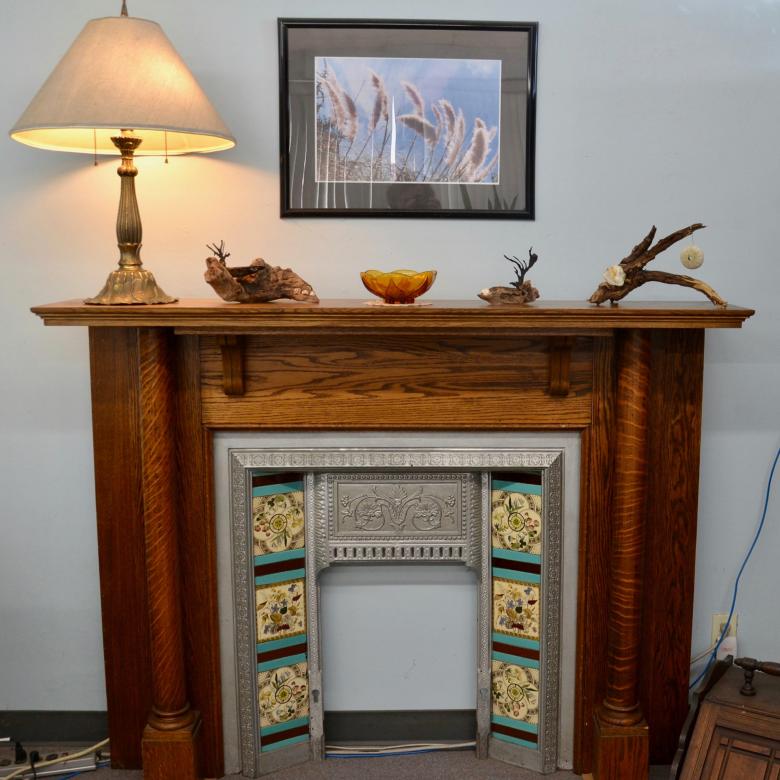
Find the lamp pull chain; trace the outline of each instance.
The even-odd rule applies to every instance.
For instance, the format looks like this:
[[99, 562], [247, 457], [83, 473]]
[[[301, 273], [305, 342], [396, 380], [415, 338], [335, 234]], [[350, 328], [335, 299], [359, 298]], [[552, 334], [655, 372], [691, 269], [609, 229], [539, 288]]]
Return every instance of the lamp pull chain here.
[[98, 165], [97, 151], [96, 134], [96, 129], [93, 128], [93, 138], [94, 160], [94, 166], [97, 167]]
[[165, 154], [165, 159], [163, 163], [168, 164], [169, 160], [168, 159], [168, 147], [167, 130], [164, 130], [164, 134]]
[[128, 12], [127, 7], [126, 0], [122, 0], [122, 6], [120, 15], [126, 17], [128, 16]]

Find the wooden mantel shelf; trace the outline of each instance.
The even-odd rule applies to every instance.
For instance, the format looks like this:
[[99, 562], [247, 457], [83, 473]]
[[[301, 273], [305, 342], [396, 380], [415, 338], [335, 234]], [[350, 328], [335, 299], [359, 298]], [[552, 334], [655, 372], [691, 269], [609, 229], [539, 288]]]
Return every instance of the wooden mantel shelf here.
[[592, 772], [598, 780], [647, 780], [648, 763], [670, 763], [688, 708], [705, 330], [738, 327], [755, 312], [738, 306], [717, 307], [707, 302], [622, 302], [616, 306], [546, 300], [523, 306], [492, 307], [481, 301], [434, 301], [420, 307], [372, 307], [363, 300], [332, 300], [317, 304], [231, 304], [215, 299], [198, 299], [157, 306], [90, 306], [77, 299], [32, 308], [45, 324], [89, 327], [97, 521], [109, 731], [115, 768], [143, 768], [146, 780], [197, 780], [224, 774], [213, 452], [214, 433], [221, 430], [264, 431], [577, 431], [580, 442], [576, 653], [573, 760], [576, 773]]
[[361, 300], [327, 300], [317, 305], [277, 302], [266, 304], [234, 304], [212, 299], [185, 299], [175, 303], [156, 306], [87, 305], [78, 299], [34, 307], [32, 311], [43, 319], [46, 325], [75, 325], [95, 327], [169, 327], [180, 333], [271, 332], [320, 333], [323, 329], [366, 333], [397, 330], [401, 322], [404, 329], [428, 332], [476, 333], [527, 330], [585, 335], [592, 331], [634, 328], [648, 329], [737, 328], [755, 311], [737, 306], [718, 307], [706, 302], [627, 302], [614, 306], [598, 306], [578, 301], [543, 301], [521, 306], [493, 307], [481, 301], [431, 301], [429, 305], [410, 307], [371, 306]]

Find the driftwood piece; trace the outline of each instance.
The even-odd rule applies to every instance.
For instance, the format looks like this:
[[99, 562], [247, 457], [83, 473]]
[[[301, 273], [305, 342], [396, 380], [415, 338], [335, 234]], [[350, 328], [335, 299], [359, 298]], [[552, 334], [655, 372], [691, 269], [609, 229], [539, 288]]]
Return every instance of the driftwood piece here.
[[659, 254], [680, 240], [691, 235], [696, 231], [705, 227], [702, 223], [695, 223], [670, 234], [653, 244], [656, 233], [656, 226], [652, 228], [645, 238], [634, 247], [630, 254], [612, 269], [621, 268], [625, 276], [623, 283], [613, 284], [606, 280], [601, 283], [588, 301], [598, 305], [606, 301], [617, 303], [635, 289], [648, 282], [659, 282], [692, 288], [702, 293], [716, 305], [725, 306], [726, 302], [708, 285], [702, 281], [689, 276], [659, 271], [645, 271], [645, 266]]
[[494, 286], [490, 288], [484, 289], [478, 293], [478, 297], [493, 305], [520, 304], [524, 304], [535, 300], [539, 298], [539, 291], [528, 281], [524, 281], [519, 288], [515, 287]]
[[289, 299], [302, 302], [319, 303], [319, 299], [311, 286], [291, 269], [271, 266], [261, 258], [255, 259], [249, 266], [228, 268], [225, 261], [229, 254], [224, 252], [224, 244], [208, 246], [217, 255], [206, 258], [207, 269], [204, 277], [222, 299], [232, 302], [248, 303], [267, 302], [278, 299]]
[[521, 261], [515, 256], [504, 256], [514, 267], [516, 281], [510, 283], [511, 287], [501, 286], [496, 286], [484, 289], [478, 293], [478, 297], [493, 305], [523, 304], [539, 299], [539, 292], [532, 284], [530, 280], [525, 280], [526, 273], [534, 266], [538, 259], [538, 255], [534, 253], [532, 246], [529, 250], [529, 257], [527, 261]]

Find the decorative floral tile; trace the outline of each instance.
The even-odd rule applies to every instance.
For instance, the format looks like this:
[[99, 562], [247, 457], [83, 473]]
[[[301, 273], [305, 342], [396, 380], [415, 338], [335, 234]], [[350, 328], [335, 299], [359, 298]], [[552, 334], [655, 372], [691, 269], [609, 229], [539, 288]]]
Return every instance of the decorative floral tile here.
[[302, 490], [253, 497], [253, 525], [254, 555], [259, 555], [304, 547], [304, 495]]
[[305, 609], [305, 594], [304, 579], [292, 581], [257, 587], [256, 591], [257, 629], [257, 641], [260, 642], [306, 632]]
[[523, 582], [493, 578], [493, 626], [495, 631], [529, 639], [538, 640], [540, 635], [539, 624], [539, 611], [540, 601], [539, 586]]
[[492, 710], [493, 714], [525, 722], [531, 724], [538, 724], [539, 716], [539, 703], [538, 699], [539, 679], [539, 669], [528, 668], [493, 660], [492, 665]]
[[499, 490], [493, 490], [491, 496], [492, 547], [494, 547], [540, 555], [542, 534], [542, 497], [537, 495]]
[[306, 661], [258, 673], [258, 682], [261, 728], [286, 722], [307, 716], [309, 712], [309, 694]]

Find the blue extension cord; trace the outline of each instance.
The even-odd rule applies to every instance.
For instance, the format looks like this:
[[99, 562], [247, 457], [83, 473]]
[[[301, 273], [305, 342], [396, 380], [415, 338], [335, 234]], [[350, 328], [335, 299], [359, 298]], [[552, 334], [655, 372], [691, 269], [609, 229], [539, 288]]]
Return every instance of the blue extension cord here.
[[772, 483], [776, 467], [780, 458], [780, 448], [778, 448], [770, 471], [765, 494], [762, 514], [758, 527], [748, 551], [741, 565], [736, 578], [728, 618], [717, 642], [710, 655], [705, 667], [689, 686], [689, 690], [695, 687], [707, 673], [717, 656], [718, 649], [728, 632], [735, 608], [740, 580], [744, 570], [754, 550], [764, 526], [767, 513]]
[[[92, 770], [78, 770], [59, 779], [62, 780], [72, 780], [72, 778], [80, 777], [81, 776]], [[97, 763], [97, 767], [100, 768], [105, 767], [110, 765], [110, 761], [103, 761]]]

